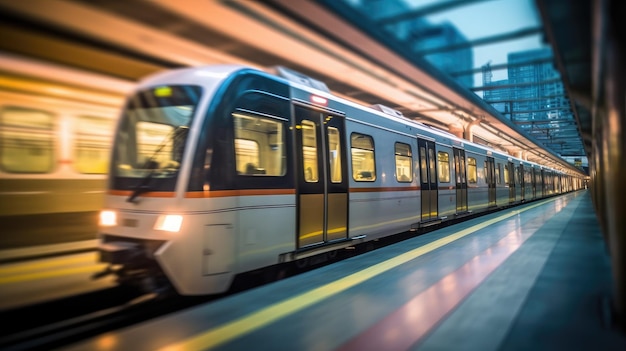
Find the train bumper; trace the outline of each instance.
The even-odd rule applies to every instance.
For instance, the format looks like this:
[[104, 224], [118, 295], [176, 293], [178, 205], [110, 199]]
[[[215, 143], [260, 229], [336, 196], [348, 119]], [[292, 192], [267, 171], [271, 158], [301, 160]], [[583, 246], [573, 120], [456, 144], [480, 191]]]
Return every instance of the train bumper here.
[[136, 243], [124, 242], [109, 242], [105, 243], [101, 243], [98, 248], [100, 256], [100, 261], [111, 264], [123, 264], [128, 262], [132, 260], [132, 258], [136, 256], [138, 251], [141, 250], [140, 245]]

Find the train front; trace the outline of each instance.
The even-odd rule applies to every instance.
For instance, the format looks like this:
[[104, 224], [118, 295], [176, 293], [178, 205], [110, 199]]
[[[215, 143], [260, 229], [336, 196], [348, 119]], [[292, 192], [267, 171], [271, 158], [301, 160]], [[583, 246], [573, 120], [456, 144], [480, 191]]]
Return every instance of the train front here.
[[202, 286], [200, 281], [194, 281], [194, 277], [202, 276], [202, 263], [195, 253], [203, 244], [192, 214], [202, 211], [190, 207], [186, 192], [191, 170], [190, 163], [200, 134], [197, 129], [207, 127], [207, 109], [211, 102], [211, 98], [229, 72], [214, 72], [188, 69], [175, 73], [170, 72], [145, 81], [128, 100], [118, 123], [113, 144], [108, 186], [104, 207], [100, 215], [99, 236], [100, 261], [108, 264], [107, 269], [94, 277], [115, 275], [119, 284], [139, 288], [145, 292], [168, 293], [174, 291], [184, 294], [202, 294], [222, 291], [228, 282], [228, 278], [219, 278], [212, 287]]

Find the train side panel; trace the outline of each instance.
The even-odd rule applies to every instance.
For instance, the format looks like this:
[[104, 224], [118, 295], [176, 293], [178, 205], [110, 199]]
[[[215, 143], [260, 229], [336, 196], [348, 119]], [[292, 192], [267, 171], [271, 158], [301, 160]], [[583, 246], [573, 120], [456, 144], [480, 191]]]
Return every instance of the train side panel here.
[[[349, 149], [348, 154], [348, 168], [350, 193], [349, 198], [349, 236], [354, 237], [366, 235], [366, 240], [371, 240], [388, 235], [391, 232], [397, 232], [409, 230], [412, 224], [418, 222], [420, 197], [416, 187], [415, 160], [416, 144], [413, 139], [405, 135], [394, 133], [381, 133], [380, 128], [363, 122], [363, 116], [355, 112], [354, 118], [348, 112], [348, 122], [346, 126], [346, 143]], [[399, 182], [397, 178], [396, 163], [394, 148], [397, 142], [410, 146], [413, 151], [413, 163], [412, 167], [413, 179], [409, 182]], [[365, 166], [358, 157], [357, 139], [372, 138], [374, 145], [374, 164], [376, 168], [370, 175], [370, 170], [361, 171]]]
[[[262, 196], [240, 196], [234, 209], [235, 217], [231, 225], [234, 233], [229, 233], [237, 238], [235, 245], [236, 267], [232, 270], [235, 274], [253, 270], [261, 267], [268, 266], [278, 263], [278, 258], [282, 253], [293, 252], [296, 248], [296, 199], [294, 195], [266, 195]], [[217, 243], [222, 239], [222, 234], [207, 231], [207, 237]]]

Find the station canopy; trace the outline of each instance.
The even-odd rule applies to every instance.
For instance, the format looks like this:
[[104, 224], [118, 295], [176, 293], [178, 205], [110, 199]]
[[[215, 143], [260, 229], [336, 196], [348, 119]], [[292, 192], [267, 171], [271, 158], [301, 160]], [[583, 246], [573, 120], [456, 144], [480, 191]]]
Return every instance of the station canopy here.
[[395, 48], [402, 48], [401, 53], [408, 59], [421, 65], [427, 65], [450, 78], [457, 87], [471, 91], [490, 105], [499, 113], [498, 118], [512, 122], [548, 150], [560, 156], [571, 164], [584, 170], [588, 167], [587, 155], [581, 132], [580, 114], [588, 113], [570, 98], [570, 89], [560, 72], [551, 44], [547, 39], [548, 32], [541, 15], [542, 1], [521, 0], [329, 0], [321, 2], [333, 8], [334, 12], [364, 31]]

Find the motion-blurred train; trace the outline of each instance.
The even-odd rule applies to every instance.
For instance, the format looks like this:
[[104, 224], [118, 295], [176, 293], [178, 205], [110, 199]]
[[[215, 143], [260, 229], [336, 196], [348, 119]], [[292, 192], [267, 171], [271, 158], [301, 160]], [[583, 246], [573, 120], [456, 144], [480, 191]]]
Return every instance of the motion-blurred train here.
[[131, 89], [134, 83], [124, 81], [6, 54], [0, 54], [0, 225], [4, 234], [0, 237], [0, 250], [96, 238], [98, 213], [102, 206], [112, 138], [116, 121], [126, 93]]
[[583, 180], [534, 163], [523, 161], [409, 119], [384, 106], [365, 107], [332, 95], [323, 83], [284, 68], [276, 68], [277, 75], [232, 64], [171, 70], [146, 78], [128, 98], [115, 133], [105, 205], [100, 218], [100, 260], [110, 265], [105, 273], [116, 274], [120, 284], [138, 285], [149, 291], [170, 287], [183, 296], [221, 293], [229, 289], [236, 275], [341, 249], [474, 213], [580, 189]]

